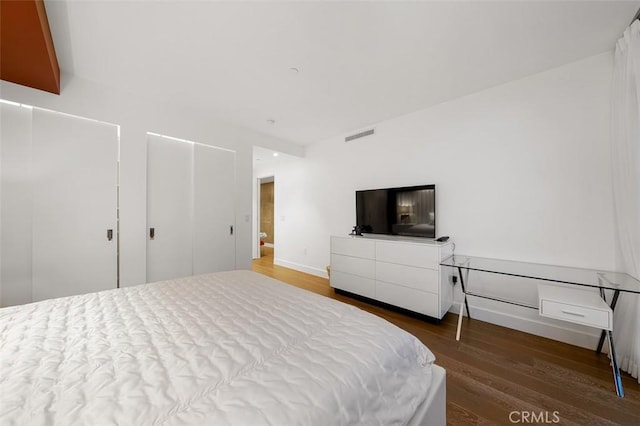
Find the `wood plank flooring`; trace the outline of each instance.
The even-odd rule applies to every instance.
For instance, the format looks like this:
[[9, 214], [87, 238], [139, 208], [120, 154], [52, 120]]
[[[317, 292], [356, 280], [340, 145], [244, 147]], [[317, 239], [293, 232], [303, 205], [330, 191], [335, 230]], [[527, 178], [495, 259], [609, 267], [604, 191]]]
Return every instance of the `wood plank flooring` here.
[[[448, 314], [440, 324], [433, 324], [340, 295], [336, 295], [326, 279], [274, 265], [272, 250], [267, 248], [264, 256], [253, 263], [253, 270], [301, 288], [353, 305], [382, 317], [416, 336], [432, 350], [437, 358], [436, 363], [447, 369], [447, 416], [449, 425], [530, 424], [596, 425], [640, 425], [640, 386], [635, 379], [623, 372], [623, 383], [626, 396], [622, 399], [616, 396], [607, 355], [598, 355], [593, 351], [476, 320], [464, 321], [463, 326], [463, 339], [459, 342], [455, 341], [456, 316]], [[536, 418], [526, 413], [522, 411], [535, 413]]]

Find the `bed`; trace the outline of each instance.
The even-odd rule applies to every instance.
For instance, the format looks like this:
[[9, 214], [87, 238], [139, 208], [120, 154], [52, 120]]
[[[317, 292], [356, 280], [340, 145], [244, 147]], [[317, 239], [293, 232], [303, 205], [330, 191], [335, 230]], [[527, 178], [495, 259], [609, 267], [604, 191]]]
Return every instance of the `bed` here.
[[351, 306], [294, 287], [250, 271], [229, 271], [51, 300], [0, 309], [0, 425], [26, 424], [157, 425], [257, 425], [420, 424], [437, 425], [445, 423], [445, 371], [434, 364], [434, 356], [418, 339], [382, 319]]

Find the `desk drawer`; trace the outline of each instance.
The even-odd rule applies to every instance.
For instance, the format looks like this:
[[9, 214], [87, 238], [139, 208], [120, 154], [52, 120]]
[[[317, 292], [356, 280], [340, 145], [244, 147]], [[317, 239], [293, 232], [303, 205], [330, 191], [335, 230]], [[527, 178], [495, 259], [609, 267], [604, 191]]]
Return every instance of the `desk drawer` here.
[[607, 330], [612, 330], [612, 323], [611, 312], [603, 310], [588, 307], [572, 305], [571, 304], [547, 300], [541, 300], [540, 309], [540, 315], [562, 320], [594, 327]]

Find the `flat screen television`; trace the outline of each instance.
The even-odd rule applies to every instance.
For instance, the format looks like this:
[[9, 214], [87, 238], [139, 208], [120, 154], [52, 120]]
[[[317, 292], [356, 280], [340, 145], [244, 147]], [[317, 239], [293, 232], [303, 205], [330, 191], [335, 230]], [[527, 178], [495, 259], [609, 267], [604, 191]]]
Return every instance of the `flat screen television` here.
[[436, 233], [435, 200], [435, 185], [423, 185], [418, 186], [356, 191], [356, 221], [357, 229], [362, 233], [397, 235], [435, 238]]

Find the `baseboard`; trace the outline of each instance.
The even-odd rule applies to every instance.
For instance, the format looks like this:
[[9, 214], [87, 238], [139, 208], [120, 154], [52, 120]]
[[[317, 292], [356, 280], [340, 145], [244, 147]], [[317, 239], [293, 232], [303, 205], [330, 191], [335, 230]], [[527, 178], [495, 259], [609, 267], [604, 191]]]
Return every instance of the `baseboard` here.
[[320, 269], [311, 267], [293, 262], [283, 260], [278, 258], [274, 258], [274, 264], [296, 270], [313, 275], [323, 278], [328, 278], [327, 271], [323, 269]]
[[[541, 316], [540, 319], [528, 318], [511, 313], [501, 312], [484, 307], [470, 305], [470, 309], [472, 318], [539, 336], [563, 342], [585, 348], [595, 350], [598, 343], [600, 332], [594, 328], [592, 332], [587, 332], [569, 328], [562, 326], [559, 320], [557, 324], [545, 321]], [[460, 303], [454, 302], [449, 311], [449, 313], [457, 316], [460, 311]], [[603, 348], [603, 352], [608, 352], [606, 343]], [[461, 338], [464, 339], [464, 332]], [[466, 315], [463, 321], [466, 321]]]

